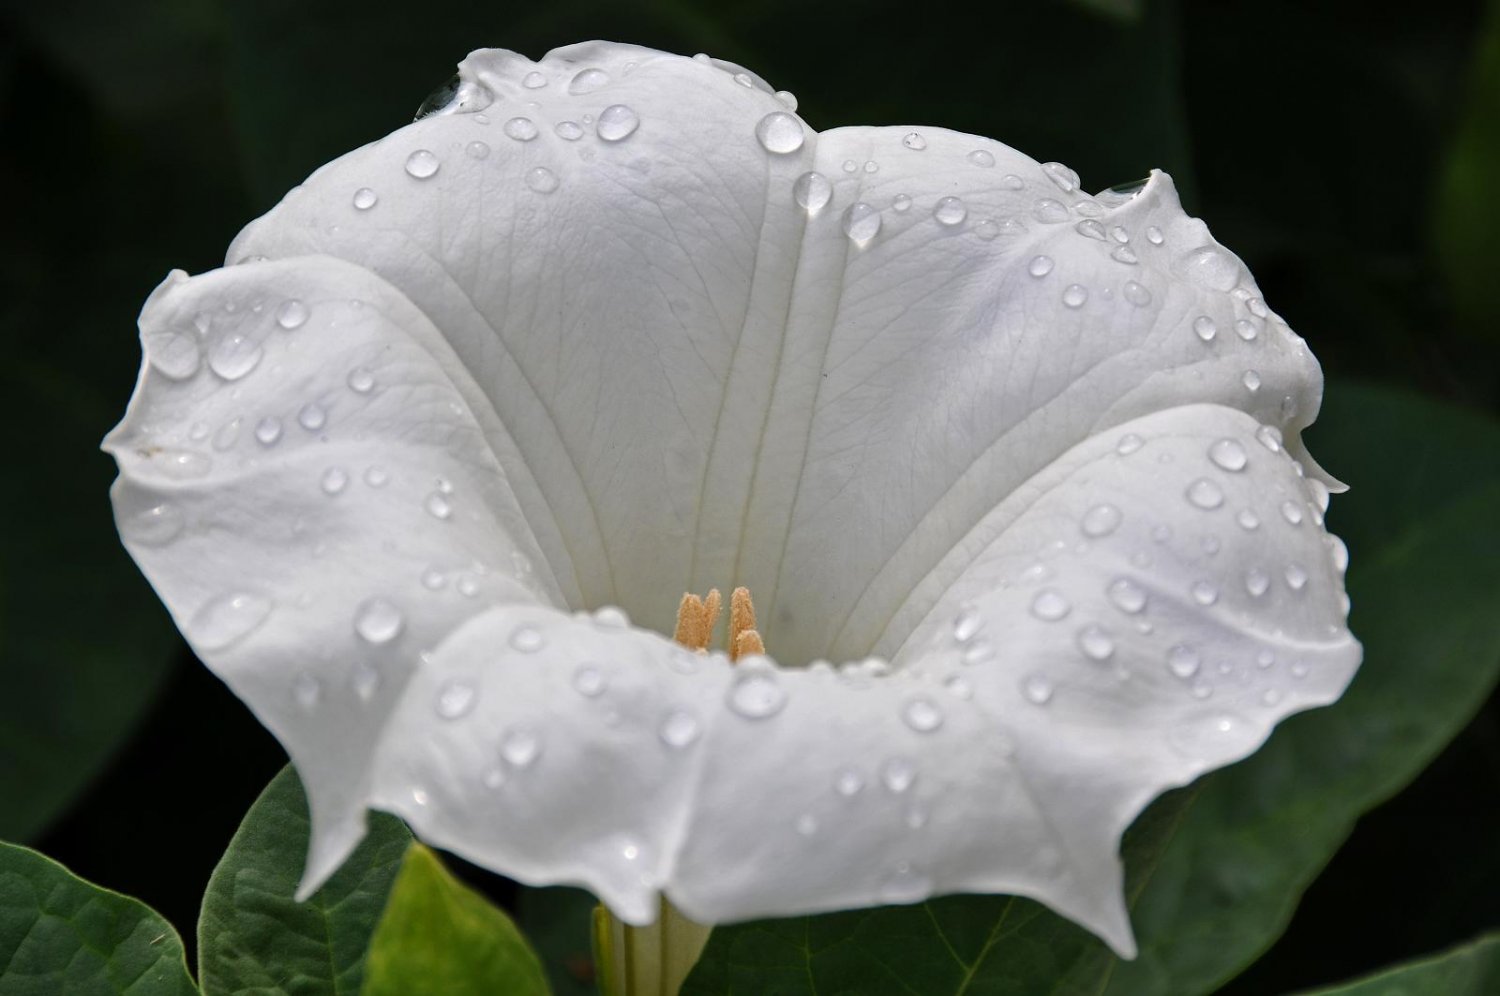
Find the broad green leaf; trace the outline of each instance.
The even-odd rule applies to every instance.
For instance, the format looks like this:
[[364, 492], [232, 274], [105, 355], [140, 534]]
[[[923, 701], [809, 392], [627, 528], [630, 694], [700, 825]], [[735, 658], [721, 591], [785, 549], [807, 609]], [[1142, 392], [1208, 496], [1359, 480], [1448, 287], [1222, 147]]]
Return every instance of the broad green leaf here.
[[1407, 963], [1347, 984], [1310, 991], [1306, 996], [1489, 996], [1500, 991], [1500, 934], [1492, 934], [1472, 943], [1433, 957]]
[[412, 835], [399, 820], [386, 814], [371, 814], [368, 835], [332, 879], [303, 904], [292, 898], [304, 866], [310, 823], [304, 791], [292, 766], [284, 767], [253, 804], [210, 879], [198, 926], [200, 980], [207, 996], [254, 993], [258, 996], [356, 996], [364, 979], [366, 953]]
[[697, 994], [751, 991], [826, 993], [906, 986], [918, 992], [1185, 994], [1211, 991], [1256, 958], [1284, 929], [1302, 893], [1344, 840], [1358, 816], [1412, 780], [1482, 705], [1500, 670], [1500, 520], [1500, 427], [1485, 418], [1383, 388], [1333, 385], [1313, 442], [1315, 450], [1354, 490], [1336, 501], [1330, 523], [1350, 542], [1353, 630], [1367, 645], [1362, 671], [1340, 704], [1288, 719], [1262, 750], [1246, 761], [1201, 780], [1177, 823], [1169, 818], [1178, 796], [1166, 796], [1144, 814], [1126, 838], [1127, 885], [1141, 953], [1136, 962], [1121, 962], [1081, 931], [1031, 902], [991, 897], [950, 897], [915, 906], [741, 925], [717, 929], [684, 991]]
[[517, 906], [516, 921], [537, 951], [553, 990], [559, 996], [595, 996], [597, 989], [595, 983], [596, 972], [590, 940], [594, 911], [599, 901], [585, 890], [567, 887], [522, 888]]
[[1500, 227], [1500, 203], [1492, 194], [1495, 177], [1500, 173], [1500, 0], [1491, 0], [1477, 39], [1466, 105], [1440, 178], [1432, 218], [1433, 243], [1461, 327], [1471, 334], [1482, 334], [1494, 339], [1500, 336], [1500, 330], [1493, 318], [1493, 266], [1496, 230]]
[[0, 842], [0, 996], [116, 996], [186, 996], [197, 992], [186, 967], [183, 943], [171, 925], [143, 903], [84, 881], [56, 862], [27, 848]]
[[414, 842], [409, 848], [370, 948], [363, 996], [408, 996], [413, 993], [441, 993], [447, 996], [527, 996], [550, 993], [542, 967], [533, 950], [505, 913], [453, 878], [430, 850]]

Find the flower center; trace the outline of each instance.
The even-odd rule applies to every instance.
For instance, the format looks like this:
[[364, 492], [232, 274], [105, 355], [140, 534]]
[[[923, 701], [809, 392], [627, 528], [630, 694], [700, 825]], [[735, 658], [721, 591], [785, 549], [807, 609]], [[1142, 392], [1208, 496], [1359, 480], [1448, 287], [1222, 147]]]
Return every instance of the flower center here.
[[[680, 601], [674, 634], [674, 639], [683, 646], [699, 652], [708, 652], [721, 611], [722, 599], [718, 589], [711, 589], [704, 598], [692, 593], [685, 593]], [[744, 656], [765, 654], [765, 644], [757, 629], [753, 603], [747, 587], [737, 587], [731, 594], [729, 626], [726, 643], [730, 659], [734, 661]]]

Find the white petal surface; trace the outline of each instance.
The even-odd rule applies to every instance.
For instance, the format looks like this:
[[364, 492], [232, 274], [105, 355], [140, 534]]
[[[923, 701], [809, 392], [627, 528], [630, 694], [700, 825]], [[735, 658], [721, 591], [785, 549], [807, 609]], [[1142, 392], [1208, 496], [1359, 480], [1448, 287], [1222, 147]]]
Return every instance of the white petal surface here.
[[[976, 137], [911, 126], [811, 132], [762, 81], [730, 65], [593, 43], [556, 51], [539, 63], [493, 50], [469, 56], [455, 104], [323, 168], [235, 241], [230, 261], [271, 259], [164, 286], [142, 316], [149, 367], [112, 449], [123, 465], [116, 506], [131, 549], [198, 649], [288, 744], [315, 801], [314, 883], [353, 844], [365, 802], [402, 812], [425, 837], [528, 882], [584, 881], [630, 920], [650, 919], [658, 887], [708, 922], [892, 901], [963, 889], [1032, 894], [1130, 951], [1115, 852], [1121, 830], [1156, 793], [1251, 751], [1282, 715], [1336, 698], [1358, 663], [1320, 516], [1328, 494], [1297, 436], [1317, 413], [1322, 378], [1306, 346], [1267, 309], [1245, 267], [1184, 212], [1163, 173], [1134, 193], [1085, 195], [1070, 171]], [[878, 654], [894, 663], [786, 670], [685, 656], [656, 634], [566, 612], [620, 603], [646, 628], [665, 632], [680, 592], [742, 584], [754, 590], [771, 651], [784, 665]], [[370, 648], [350, 622], [372, 598], [401, 611], [400, 636]], [[300, 331], [272, 324], [289, 299], [318, 303]], [[278, 412], [285, 436], [268, 448], [245, 432]], [[227, 595], [233, 640], [203, 633]], [[327, 410], [328, 429], [292, 426], [309, 401]], [[388, 464], [389, 486], [366, 487], [357, 473]], [[432, 563], [448, 579], [436, 594], [421, 587]]]

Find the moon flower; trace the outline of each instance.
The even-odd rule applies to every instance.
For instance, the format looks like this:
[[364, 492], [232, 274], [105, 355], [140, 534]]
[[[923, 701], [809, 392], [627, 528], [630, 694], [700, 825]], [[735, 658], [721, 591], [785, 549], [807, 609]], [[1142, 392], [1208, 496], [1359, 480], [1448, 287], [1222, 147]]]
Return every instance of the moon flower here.
[[[1344, 547], [1322, 527], [1332, 481], [1306, 455], [1298, 435], [1317, 414], [1323, 378], [1307, 346], [1267, 307], [1245, 266], [1181, 209], [1170, 177], [1157, 171], [1139, 188], [1088, 195], [1074, 172], [985, 139], [927, 126], [809, 129], [786, 94], [730, 63], [590, 42], [532, 61], [503, 50], [473, 52], [442, 109], [324, 166], [236, 238], [224, 269], [166, 278], [139, 318], [145, 359], [127, 415], [104, 443], [121, 468], [112, 496], [121, 536], [195, 650], [286, 746], [310, 793], [313, 833], [302, 893], [323, 882], [361, 838], [367, 807], [399, 813], [426, 840], [524, 882], [585, 884], [628, 923], [651, 923], [661, 894], [705, 924], [986, 891], [1031, 895], [1132, 955], [1118, 847], [1121, 832], [1154, 796], [1252, 752], [1282, 717], [1338, 698], [1362, 653], [1345, 626]], [[683, 603], [694, 651], [671, 640], [683, 593], [745, 587], [766, 652], [715, 653], [714, 619]]]

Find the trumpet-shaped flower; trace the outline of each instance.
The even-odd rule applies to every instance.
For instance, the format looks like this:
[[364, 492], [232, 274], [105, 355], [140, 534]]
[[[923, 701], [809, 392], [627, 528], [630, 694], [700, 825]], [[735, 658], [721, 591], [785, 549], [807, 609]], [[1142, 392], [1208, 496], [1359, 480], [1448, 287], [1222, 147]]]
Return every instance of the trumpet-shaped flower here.
[[[166, 278], [140, 316], [145, 362], [127, 416], [105, 443], [122, 470], [113, 493], [120, 534], [195, 650], [282, 740], [308, 787], [314, 828], [303, 892], [325, 880], [361, 837], [368, 806], [401, 814], [424, 839], [525, 882], [586, 884], [628, 922], [650, 922], [662, 891], [690, 916], [708, 923], [983, 891], [1033, 896], [1132, 953], [1117, 853], [1121, 832], [1155, 795], [1254, 751], [1281, 717], [1337, 698], [1361, 656], [1344, 623], [1343, 548], [1321, 525], [1330, 485], [1299, 442], [1320, 405], [1321, 373], [1306, 346], [1267, 306], [1242, 263], [1181, 209], [1169, 176], [1090, 196], [1072, 171], [982, 138], [923, 126], [808, 129], [791, 98], [732, 64], [596, 42], [557, 50], [536, 64], [504, 50], [472, 53], [442, 110], [325, 166], [236, 238], [225, 269]], [[767, 656], [692, 652], [669, 639], [681, 594], [738, 586], [753, 593]]]

